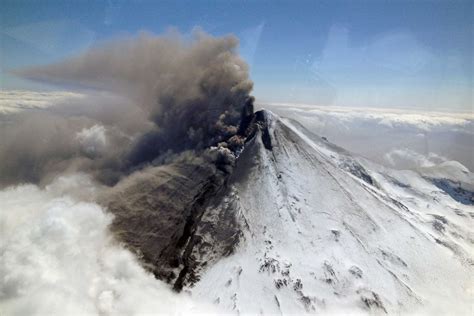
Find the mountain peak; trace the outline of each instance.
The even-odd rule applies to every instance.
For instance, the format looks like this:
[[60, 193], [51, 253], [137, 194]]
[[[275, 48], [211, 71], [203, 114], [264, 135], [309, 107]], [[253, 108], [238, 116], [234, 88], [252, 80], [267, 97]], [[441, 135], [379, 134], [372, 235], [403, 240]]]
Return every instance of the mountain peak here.
[[241, 135], [246, 139], [244, 145], [236, 151], [232, 170], [228, 172], [207, 164], [185, 162], [146, 169], [147, 177], [139, 177], [139, 182], [129, 180], [116, 186], [108, 202], [109, 209], [115, 214], [114, 230], [142, 259], [156, 277], [172, 284], [176, 291], [185, 290], [225, 310], [240, 313], [288, 313], [341, 312], [358, 309], [362, 312], [389, 313], [412, 312], [429, 309], [439, 310], [439, 303], [431, 290], [433, 286], [444, 289], [445, 306], [453, 308], [455, 300], [470, 301], [468, 293], [462, 290], [471, 287], [468, 277], [473, 262], [469, 246], [469, 210], [452, 201], [447, 195], [419, 174], [402, 175], [369, 162], [350, 153], [319, 136], [310, 133], [295, 122], [278, 116], [262, 109], [242, 123]]

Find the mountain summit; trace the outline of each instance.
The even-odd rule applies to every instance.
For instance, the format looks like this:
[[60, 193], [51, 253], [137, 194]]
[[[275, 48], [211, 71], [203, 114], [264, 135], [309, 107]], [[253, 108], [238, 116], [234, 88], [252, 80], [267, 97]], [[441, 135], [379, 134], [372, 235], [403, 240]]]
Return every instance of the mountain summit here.
[[[215, 177], [221, 170], [188, 163], [154, 167], [140, 182], [119, 183], [106, 202], [115, 216], [114, 230], [158, 277], [172, 284], [177, 291], [184, 290], [229, 312], [274, 314], [353, 311], [377, 313], [426, 312], [457, 313], [459, 306], [468, 306], [472, 297], [473, 253], [472, 223], [474, 216], [472, 192], [463, 188], [450, 193], [438, 184], [444, 179], [439, 172], [422, 173], [387, 169], [356, 156], [312, 133], [294, 121], [279, 117], [266, 110], [256, 113], [249, 124], [245, 146], [236, 155], [233, 170], [224, 177]], [[464, 170], [466, 181], [472, 181], [472, 175]]]

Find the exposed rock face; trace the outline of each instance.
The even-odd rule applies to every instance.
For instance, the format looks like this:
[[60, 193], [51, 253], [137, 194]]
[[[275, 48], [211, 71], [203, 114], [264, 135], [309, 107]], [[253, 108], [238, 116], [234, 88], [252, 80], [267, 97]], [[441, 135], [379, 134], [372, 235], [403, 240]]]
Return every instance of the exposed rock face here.
[[[271, 149], [271, 141], [268, 135], [265, 115], [262, 111], [250, 115], [244, 112], [241, 127], [234, 139], [229, 141], [230, 148], [219, 148], [203, 153], [202, 157], [160, 166], [147, 168], [131, 176], [114, 187], [104, 202], [115, 217], [112, 228], [118, 238], [139, 255], [145, 264], [158, 278], [173, 284], [176, 291], [181, 290], [184, 285], [192, 284], [198, 280], [197, 271], [209, 264], [214, 260], [232, 253], [241, 236], [241, 230], [233, 202], [223, 198], [230, 194], [228, 183], [234, 161], [229, 161], [228, 156], [234, 157], [240, 153], [244, 142], [252, 140], [258, 130], [262, 130], [262, 141]], [[225, 152], [225, 156], [219, 156], [220, 151]]]
[[118, 238], [123, 241], [133, 250], [138, 253], [153, 272], [157, 278], [170, 282], [174, 282], [178, 276], [180, 268], [185, 264], [186, 259], [182, 256], [192, 234], [193, 227], [203, 208], [207, 195], [216, 191], [218, 186], [222, 185], [218, 170], [207, 164], [176, 163], [176, 164], [145, 169], [146, 176], [141, 176], [136, 180], [132, 178], [114, 188], [108, 201], [108, 207], [115, 217], [112, 228]]

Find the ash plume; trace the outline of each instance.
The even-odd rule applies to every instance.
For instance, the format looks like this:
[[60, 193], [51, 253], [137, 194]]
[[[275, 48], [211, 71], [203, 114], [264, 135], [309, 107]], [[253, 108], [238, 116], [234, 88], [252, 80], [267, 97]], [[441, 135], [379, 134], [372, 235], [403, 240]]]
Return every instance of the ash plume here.
[[[253, 113], [253, 99], [250, 95], [253, 85], [249, 78], [247, 66], [237, 53], [238, 40], [232, 36], [216, 38], [197, 30], [190, 39], [173, 31], [161, 37], [148, 33], [142, 33], [137, 36], [113, 40], [58, 63], [19, 70], [16, 74], [25, 78], [60, 84], [74, 85], [110, 92], [121, 97], [123, 103], [116, 107], [112, 104], [101, 105], [102, 98], [87, 98], [82, 102], [97, 102], [93, 104], [77, 104], [69, 110], [60, 107], [52, 109], [43, 114], [25, 113], [9, 119], [16, 121], [6, 127], [7, 132], [0, 143], [0, 171], [5, 174], [0, 181], [2, 185], [18, 182], [41, 182], [44, 178], [66, 170], [93, 172], [98, 180], [107, 184], [114, 184], [125, 174], [149, 164], [156, 164], [172, 161], [176, 156], [185, 157], [200, 155], [211, 147], [217, 145], [220, 149], [208, 155], [214, 161], [232, 161], [232, 157], [221, 158], [241, 145], [242, 122]], [[128, 117], [133, 123], [127, 122]]]

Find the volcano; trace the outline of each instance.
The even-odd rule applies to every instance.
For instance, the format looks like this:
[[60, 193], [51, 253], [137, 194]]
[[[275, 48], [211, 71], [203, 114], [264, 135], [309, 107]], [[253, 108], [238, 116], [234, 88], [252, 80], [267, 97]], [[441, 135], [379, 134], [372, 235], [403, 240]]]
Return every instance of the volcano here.
[[341, 312], [385, 314], [426, 312], [465, 313], [472, 300], [474, 267], [472, 227], [474, 216], [472, 187], [473, 175], [467, 170], [458, 170], [466, 181], [456, 184], [445, 177], [442, 170], [421, 172], [392, 170], [355, 155], [333, 144], [327, 139], [314, 134], [296, 121], [279, 117], [269, 111], [263, 110], [254, 114], [248, 125], [243, 147], [237, 151], [232, 170], [201, 164], [200, 160], [176, 162], [147, 169], [145, 177], [141, 173], [138, 181], [132, 181], [133, 175], [116, 185], [102, 202], [115, 216], [112, 228], [116, 236], [141, 258], [144, 266], [158, 278], [171, 284], [176, 291], [184, 291], [201, 300], [213, 303], [226, 312], [240, 314], [336, 313]]

